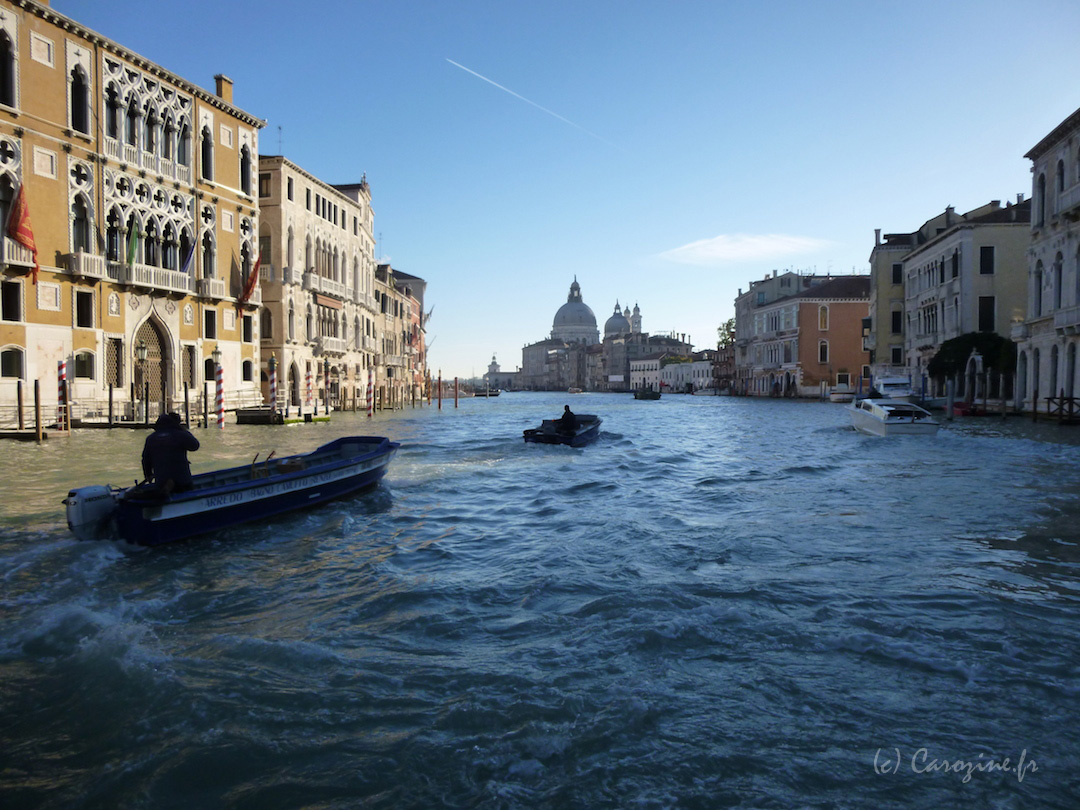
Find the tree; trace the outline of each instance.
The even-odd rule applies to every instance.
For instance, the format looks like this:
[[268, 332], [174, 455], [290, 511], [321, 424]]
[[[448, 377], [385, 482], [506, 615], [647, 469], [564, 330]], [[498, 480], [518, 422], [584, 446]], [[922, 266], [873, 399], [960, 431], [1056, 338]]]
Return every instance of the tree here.
[[993, 332], [972, 332], [944, 342], [926, 368], [931, 377], [943, 377], [947, 379], [964, 373], [968, 361], [974, 349], [983, 357], [984, 367], [992, 368], [999, 372], [1014, 372], [1016, 365], [1016, 345], [1011, 341]]
[[718, 349], [724, 349], [733, 345], [735, 341], [735, 319], [730, 317], [723, 325], [718, 328]]

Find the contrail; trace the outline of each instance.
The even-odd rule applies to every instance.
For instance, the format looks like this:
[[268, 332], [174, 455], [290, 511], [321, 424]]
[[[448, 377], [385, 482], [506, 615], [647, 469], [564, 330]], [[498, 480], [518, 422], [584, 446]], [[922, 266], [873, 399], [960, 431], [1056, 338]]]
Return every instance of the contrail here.
[[560, 115], [536, 103], [476, 72], [446, 57], [449, 63], [511, 95], [525, 102], [547, 114], [611, 146], [616, 147], [613, 143]]

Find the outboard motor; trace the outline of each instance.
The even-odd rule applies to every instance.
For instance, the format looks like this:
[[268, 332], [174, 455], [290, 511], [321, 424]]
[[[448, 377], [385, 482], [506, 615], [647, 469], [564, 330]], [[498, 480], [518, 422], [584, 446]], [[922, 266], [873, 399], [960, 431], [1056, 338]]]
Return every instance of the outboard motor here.
[[111, 533], [111, 521], [117, 506], [117, 500], [120, 490], [106, 485], [93, 485], [69, 491], [68, 496], [63, 502], [66, 506], [66, 512], [68, 527], [79, 540], [95, 540], [108, 538]]

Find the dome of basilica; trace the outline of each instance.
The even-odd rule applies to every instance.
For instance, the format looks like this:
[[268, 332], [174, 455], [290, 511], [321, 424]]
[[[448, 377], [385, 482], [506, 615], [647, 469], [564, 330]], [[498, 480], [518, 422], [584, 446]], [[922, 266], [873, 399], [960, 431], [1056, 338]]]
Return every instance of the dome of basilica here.
[[599, 338], [596, 319], [594, 314], [590, 307], [583, 302], [579, 285], [575, 278], [570, 288], [567, 302], [560, 307], [554, 318], [552, 332], [552, 337], [572, 343], [576, 342], [593, 343], [599, 342]]
[[605, 337], [616, 335], [629, 333], [632, 331], [630, 322], [623, 313], [618, 303], [616, 303], [613, 315], [605, 322], [604, 333]]

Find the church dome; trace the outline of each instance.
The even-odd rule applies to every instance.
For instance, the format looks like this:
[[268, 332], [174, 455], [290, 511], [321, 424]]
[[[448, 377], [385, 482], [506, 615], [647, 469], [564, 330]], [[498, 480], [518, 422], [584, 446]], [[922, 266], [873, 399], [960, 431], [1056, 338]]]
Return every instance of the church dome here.
[[570, 292], [566, 303], [561, 306], [554, 317], [552, 333], [553, 338], [572, 343], [576, 342], [595, 343], [599, 341], [596, 318], [590, 307], [583, 302], [580, 290], [580, 286], [575, 279], [570, 288]]
[[616, 303], [613, 315], [606, 321], [604, 329], [605, 337], [628, 333], [631, 332], [631, 326], [629, 320], [624, 316], [618, 303]]

